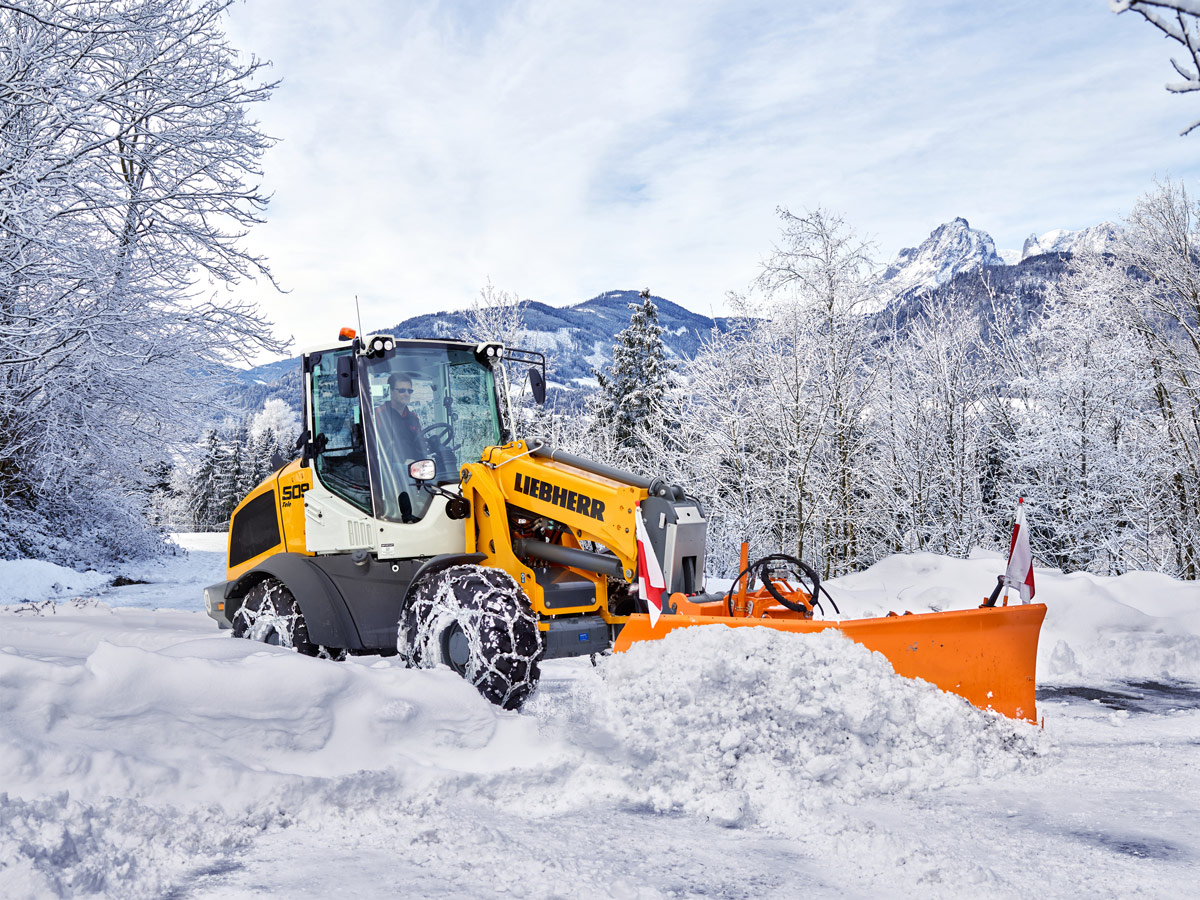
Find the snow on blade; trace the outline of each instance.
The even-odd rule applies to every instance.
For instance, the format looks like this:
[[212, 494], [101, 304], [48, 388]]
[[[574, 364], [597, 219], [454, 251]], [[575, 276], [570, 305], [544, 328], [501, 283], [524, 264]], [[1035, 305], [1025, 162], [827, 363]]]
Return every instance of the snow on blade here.
[[912, 793], [1027, 768], [1045, 751], [1037, 728], [985, 712], [926, 683], [896, 676], [887, 660], [834, 632], [802, 635], [757, 628], [707, 626], [676, 630], [661, 641], [640, 643], [605, 662], [601, 679], [581, 695], [596, 722], [610, 731], [633, 759], [621, 773], [657, 811], [683, 810], [728, 824], [756, 823], [783, 830], [796, 827], [807, 812], [873, 795]]

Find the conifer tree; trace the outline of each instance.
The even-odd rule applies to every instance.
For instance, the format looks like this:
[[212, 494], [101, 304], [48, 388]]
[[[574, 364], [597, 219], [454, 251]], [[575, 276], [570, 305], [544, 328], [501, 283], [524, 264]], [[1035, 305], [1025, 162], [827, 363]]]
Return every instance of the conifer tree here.
[[273, 428], [267, 427], [252, 438], [250, 455], [252, 463], [251, 486], [257, 485], [273, 471], [271, 463], [272, 458], [278, 450], [277, 436]]
[[611, 440], [617, 450], [627, 456], [641, 456], [645, 434], [666, 431], [669, 424], [667, 397], [675, 366], [666, 356], [657, 309], [648, 289], [641, 292], [641, 304], [630, 303], [631, 316], [629, 326], [616, 335], [612, 362], [607, 372], [592, 370], [600, 384], [595, 409], [596, 427]]
[[191, 508], [193, 527], [198, 531], [209, 531], [217, 527], [221, 521], [220, 503], [217, 495], [219, 478], [225, 467], [225, 452], [218, 433], [215, 429], [209, 429], [204, 440], [204, 447], [200, 462], [192, 481], [192, 497]]
[[253, 482], [254, 466], [252, 461], [248, 426], [243, 422], [237, 425], [228, 443], [227, 458], [227, 467], [218, 480], [221, 496], [222, 522], [228, 522], [236, 506], [256, 482]]

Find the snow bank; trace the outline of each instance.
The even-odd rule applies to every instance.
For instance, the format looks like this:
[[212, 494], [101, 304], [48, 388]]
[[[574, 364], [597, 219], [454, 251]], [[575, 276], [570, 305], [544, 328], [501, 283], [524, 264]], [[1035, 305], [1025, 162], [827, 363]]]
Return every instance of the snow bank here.
[[220, 861], [242, 849], [271, 822], [270, 811], [236, 821], [213, 808], [184, 815], [172, 808], [157, 808], [129, 800], [111, 798], [94, 805], [80, 803], [64, 792], [27, 802], [0, 792], [0, 882], [5, 900], [43, 900], [48, 897], [104, 896], [129, 900], [175, 896], [180, 882], [213, 871]]
[[[1026, 885], [1027, 848], [1059, 833], [1058, 848], [1103, 886], [1114, 867], [1109, 849], [1078, 851], [1078, 815], [1099, 822], [1114, 785], [1093, 775], [1126, 749], [1133, 730], [1108, 709], [1082, 704], [1088, 729], [1067, 755], [1049, 746], [1073, 721], [1064, 702], [1049, 705], [1047, 733], [977, 710], [956, 697], [893, 675], [885, 660], [836, 634], [793, 635], [762, 629], [686, 629], [591, 666], [587, 659], [551, 661], [533, 703], [520, 715], [497, 711], [449, 670], [413, 671], [377, 656], [332, 663], [230, 638], [199, 610], [198, 586], [216, 581], [224, 570], [220, 538], [205, 535], [153, 573], [160, 583], [107, 588], [108, 576], [0, 562], [4, 596], [28, 601], [0, 611], [0, 897], [205, 895], [202, 884], [223, 884], [252, 851], [269, 868], [278, 850], [296, 841], [290, 860], [323, 872], [331, 841], [341, 840], [349, 887], [370, 893], [381, 881], [359, 874], [365, 837], [373, 839], [373, 872], [391, 872], [401, 863], [434, 894], [450, 883], [464, 897], [516, 878], [530, 896], [552, 896], [584, 877], [578, 896], [620, 892], [600, 856], [607, 835], [621, 847], [654, 846], [664, 836], [687, 863], [662, 862], [653, 881], [682, 896], [695, 874], [708, 896], [755, 890], [756, 857], [731, 881], [702, 880], [713, 847], [764, 840], [765, 831], [729, 832], [709, 824], [762, 827], [797, 840], [794, 851], [828, 863], [831, 891], [877, 895], [894, 886], [897, 896], [944, 870], [949, 884], [925, 895], [953, 896], [983, 865], [1001, 885]], [[1038, 663], [1041, 683], [1155, 677], [1200, 678], [1200, 587], [1141, 573], [1108, 579], [1037, 569], [1038, 598], [1050, 606]], [[887, 559], [868, 571], [831, 582], [830, 589], [848, 616], [970, 606], [987, 594], [1004, 562], [994, 554], [959, 560], [918, 554]], [[1175, 808], [1179, 822], [1195, 822], [1184, 760], [1195, 743], [1195, 713], [1176, 712], [1138, 720], [1156, 741], [1129, 790], [1156, 789], [1155, 763], [1182, 773], [1140, 821], [1112, 811], [1104, 826], [1123, 842], [1128, 831], [1156, 834], [1157, 810]], [[1010, 834], [1006, 852], [980, 862], [975, 839], [946, 851], [965, 832]], [[1038, 878], [1060, 878], [1050, 896], [1071, 896], [1077, 875], [1043, 859]], [[785, 854], [760, 866], [766, 872], [787, 872], [802, 856]], [[1132, 858], [1116, 885], [1138, 884], [1144, 859]], [[263, 884], [248, 870], [245, 897]], [[468, 846], [478, 879], [460, 862]]]
[[[529, 734], [521, 749], [533, 742], [534, 723], [516, 717], [499, 715], [468, 685], [448, 670], [421, 672], [407, 670], [393, 661], [367, 658], [348, 665], [304, 658], [288, 650], [218, 637], [185, 640], [152, 650], [100, 641], [84, 658], [50, 660], [0, 647], [0, 707], [6, 710], [6, 728], [0, 736], [0, 766], [7, 790], [31, 797], [68, 789], [73, 797], [95, 801], [111, 796], [184, 802], [231, 802], [235, 806], [274, 795], [293, 776], [330, 778], [366, 769], [390, 769], [418, 779], [425, 770], [490, 771], [520, 764], [521, 755], [505, 751], [515, 732]], [[71, 615], [59, 614], [69, 628]]]
[[174, 544], [187, 551], [215, 552], [223, 555], [226, 551], [229, 537], [225, 531], [217, 532], [186, 533], [186, 532], [175, 533], [171, 534], [171, 540]]
[[50, 599], [64, 599], [96, 591], [111, 584], [111, 576], [91, 570], [82, 573], [44, 561], [25, 559], [21, 560], [0, 560], [0, 604], [9, 604]]
[[831, 631], [803, 636], [762, 629], [711, 626], [676, 630], [660, 641], [641, 643], [605, 661], [595, 678], [580, 680], [568, 718], [608, 733], [610, 746], [620, 748], [619, 761], [612, 763], [635, 797], [658, 812], [685, 811], [728, 825], [759, 824], [785, 831], [798, 825], [810, 812], [853, 802], [867, 795], [906, 795], [1028, 767], [1046, 750], [1037, 728], [978, 710], [964, 700], [925, 683], [897, 677], [886, 659]]

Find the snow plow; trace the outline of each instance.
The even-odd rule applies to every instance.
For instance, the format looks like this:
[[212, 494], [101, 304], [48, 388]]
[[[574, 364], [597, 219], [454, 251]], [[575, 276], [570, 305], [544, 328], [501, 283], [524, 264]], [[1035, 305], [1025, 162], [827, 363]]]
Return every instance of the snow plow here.
[[[1047, 611], [1044, 604], [995, 606], [996, 593], [978, 608], [919, 614], [908, 613], [857, 619], [816, 619], [814, 597], [823, 589], [816, 574], [793, 558], [777, 555], [747, 566], [746, 548], [743, 544], [742, 573], [725, 596], [689, 598], [681, 594], [671, 596], [668, 616], [631, 615], [613, 647], [619, 653], [638, 641], [659, 639], [677, 628], [701, 625], [724, 625], [730, 627], [761, 625], [784, 631], [804, 633], [833, 629], [887, 658], [898, 675], [926, 680], [942, 689], [959, 695], [978, 707], [993, 710], [1011, 718], [1036, 721], [1035, 686], [1036, 653], [1041, 625]], [[762, 583], [761, 589], [749, 590], [751, 578]], [[809, 590], [791, 584], [801, 580]]]
[[535, 688], [542, 660], [625, 650], [633, 641], [659, 639], [679, 627], [714, 624], [810, 631], [833, 628], [888, 657], [899, 674], [923, 678], [976, 704], [1013, 717], [1034, 719], [1034, 668], [1038, 633], [1045, 608], [1042, 604], [853, 620], [816, 620], [823, 588], [813, 569], [781, 554], [749, 564], [725, 594], [705, 593], [706, 521], [702, 505], [678, 486], [513, 437], [507, 368], [529, 365], [528, 379], [538, 403], [544, 399], [545, 363], [541, 354], [488, 344], [357, 336], [346, 330], [343, 344], [303, 352], [304, 412], [299, 459], [282, 466], [245, 497], [231, 516], [226, 580], [204, 590], [207, 612], [236, 637], [288, 646], [309, 655], [341, 658], [348, 654], [397, 654], [410, 666], [448, 665], [500, 707], [518, 709]]

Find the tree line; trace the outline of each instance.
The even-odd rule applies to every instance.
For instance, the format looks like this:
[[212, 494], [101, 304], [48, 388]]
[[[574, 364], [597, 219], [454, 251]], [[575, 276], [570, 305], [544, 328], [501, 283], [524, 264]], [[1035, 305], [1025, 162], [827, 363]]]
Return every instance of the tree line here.
[[781, 209], [782, 237], [747, 294], [731, 298], [741, 316], [733, 329], [713, 333], [695, 357], [666, 367], [652, 302], [635, 305], [629, 329], [618, 336], [611, 367], [601, 378], [588, 423], [557, 422], [552, 432], [555, 442], [672, 478], [703, 500], [710, 517], [710, 571], [733, 575], [740, 541], [750, 540], [753, 553], [790, 552], [818, 565], [826, 577], [858, 570], [891, 553], [923, 550], [963, 557], [974, 547], [1005, 549], [1016, 497], [1026, 497], [1036, 556], [1046, 565], [1107, 575], [1141, 568], [1193, 579], [1200, 571], [1200, 253], [1196, 243], [1200, 207], [1180, 184], [1167, 182], [1140, 200], [1107, 252], [1077, 255], [1032, 323], [995, 299], [985, 313], [951, 294], [936, 296], [888, 324], [865, 245], [840, 218], [822, 209], [797, 215]]

